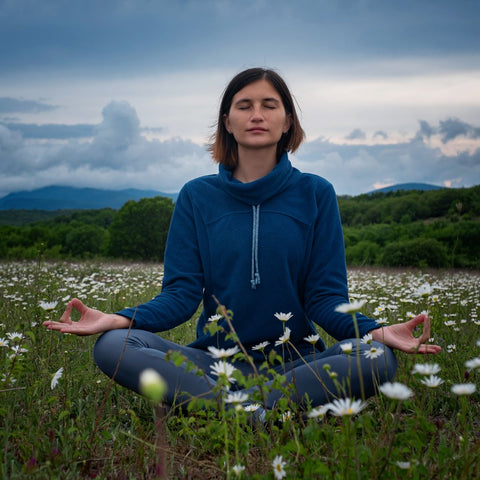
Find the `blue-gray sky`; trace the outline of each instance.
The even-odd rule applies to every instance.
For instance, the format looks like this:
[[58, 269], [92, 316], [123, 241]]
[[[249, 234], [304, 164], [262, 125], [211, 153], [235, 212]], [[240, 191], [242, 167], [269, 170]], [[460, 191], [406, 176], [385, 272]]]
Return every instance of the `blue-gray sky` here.
[[0, 0], [0, 195], [54, 184], [108, 188], [145, 188], [176, 192], [190, 178], [217, 171], [205, 148], [216, 117], [220, 94], [232, 76], [246, 67], [264, 66], [276, 69], [285, 78], [297, 100], [307, 140], [291, 160], [301, 170], [316, 173], [331, 181], [339, 194], [353, 195], [394, 183], [423, 182], [454, 187], [480, 184], [480, 2], [476, 0], [295, 0]]

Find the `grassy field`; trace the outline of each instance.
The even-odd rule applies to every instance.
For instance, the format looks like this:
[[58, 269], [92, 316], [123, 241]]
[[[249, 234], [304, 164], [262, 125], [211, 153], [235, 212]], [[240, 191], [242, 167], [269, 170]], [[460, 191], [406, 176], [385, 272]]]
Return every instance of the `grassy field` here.
[[[67, 301], [74, 296], [101, 310], [112, 311], [148, 300], [160, 291], [163, 270], [160, 265], [61, 263], [0, 263], [0, 435], [2, 459], [0, 477], [6, 479], [65, 479], [88, 478], [129, 479], [171, 478], [188, 479], [233, 478], [421, 479], [480, 479], [479, 377], [480, 361], [480, 274], [473, 272], [443, 272], [350, 270], [349, 278], [352, 300], [367, 299], [363, 312], [389, 324], [405, 320], [423, 311], [428, 311], [432, 319], [432, 340], [443, 347], [442, 353], [433, 357], [399, 354], [398, 395], [380, 393], [360, 407], [354, 404], [337, 416], [315, 410], [304, 415], [286, 401], [268, 415], [266, 427], [252, 426], [247, 420], [249, 414], [240, 408], [225, 408], [224, 404], [194, 409], [184, 414], [163, 411], [161, 407], [110, 382], [94, 365], [91, 352], [95, 338], [64, 335], [43, 329], [42, 321], [59, 317]], [[164, 335], [174, 341], [187, 344], [195, 336], [193, 320]]]

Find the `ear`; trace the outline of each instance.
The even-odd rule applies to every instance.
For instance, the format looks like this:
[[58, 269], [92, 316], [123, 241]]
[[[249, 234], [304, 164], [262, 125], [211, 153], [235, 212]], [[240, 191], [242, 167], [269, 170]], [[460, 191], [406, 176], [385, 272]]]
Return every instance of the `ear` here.
[[230, 129], [230, 125], [229, 118], [227, 114], [223, 114], [223, 121], [225, 128], [229, 134], [230, 133], [231, 133]]
[[293, 121], [292, 119], [292, 115], [287, 113], [284, 126], [283, 131], [284, 134], [288, 132], [288, 131], [292, 125]]

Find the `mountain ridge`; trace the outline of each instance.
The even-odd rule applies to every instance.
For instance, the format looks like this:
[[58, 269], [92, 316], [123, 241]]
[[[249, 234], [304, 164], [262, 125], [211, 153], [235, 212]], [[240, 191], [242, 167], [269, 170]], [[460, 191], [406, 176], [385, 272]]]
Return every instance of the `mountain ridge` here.
[[[32, 190], [27, 190], [10, 193], [0, 199], [0, 210], [43, 210], [47, 211], [58, 210], [75, 210], [108, 208], [119, 209], [129, 200], [137, 201], [143, 198], [151, 198], [157, 196], [167, 197], [175, 201], [179, 193], [169, 193], [153, 190], [132, 188], [117, 190], [92, 188], [88, 187], [73, 187], [53, 185]], [[446, 188], [424, 183], [402, 183], [367, 192], [367, 194], [384, 193], [401, 190], [432, 190]]]
[[80, 209], [100, 209], [105, 208], [120, 209], [127, 201], [132, 200], [137, 201], [143, 198], [151, 198], [157, 196], [161, 196], [171, 198], [174, 202], [179, 194], [175, 193], [166, 193], [154, 190], [131, 189], [112, 190], [106, 189], [70, 187], [53, 185], [28, 191], [13, 192], [8, 194], [0, 199], [0, 210], [57, 210]]

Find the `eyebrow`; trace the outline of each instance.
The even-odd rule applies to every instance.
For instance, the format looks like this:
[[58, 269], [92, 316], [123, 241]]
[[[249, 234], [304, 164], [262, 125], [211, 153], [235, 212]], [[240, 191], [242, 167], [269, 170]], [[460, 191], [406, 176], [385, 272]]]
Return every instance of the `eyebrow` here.
[[[270, 102], [281, 103], [280, 100], [274, 97], [267, 97], [262, 99], [263, 102]], [[253, 101], [249, 98], [244, 98], [237, 100], [235, 103], [235, 105], [242, 103], [250, 102]]]

